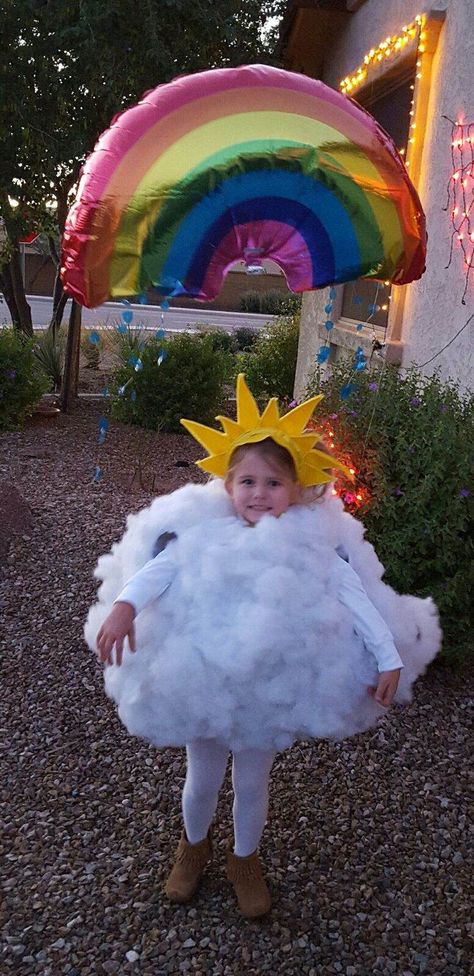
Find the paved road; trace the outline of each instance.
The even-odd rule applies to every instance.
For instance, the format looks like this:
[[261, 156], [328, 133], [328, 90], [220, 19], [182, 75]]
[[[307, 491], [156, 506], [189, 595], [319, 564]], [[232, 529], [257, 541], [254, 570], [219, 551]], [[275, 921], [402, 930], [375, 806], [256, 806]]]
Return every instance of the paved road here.
[[[95, 309], [83, 309], [82, 322], [86, 328], [110, 327], [119, 322], [126, 307], [134, 313], [132, 324], [144, 329], [152, 330], [162, 328], [170, 332], [193, 330], [198, 323], [206, 323], [210, 326], [230, 332], [238, 328], [243, 327], [259, 330], [272, 320], [273, 316], [243, 313], [202, 310], [198, 308], [171, 308], [164, 311], [158, 306], [133, 305], [125, 306], [121, 303], [107, 303]], [[28, 301], [31, 307], [34, 327], [43, 328], [48, 325], [51, 317], [52, 302], [50, 298], [39, 296], [28, 296]], [[4, 301], [0, 306], [0, 324], [6, 324], [9, 320], [8, 309]], [[68, 316], [68, 309], [66, 309], [65, 320]]]

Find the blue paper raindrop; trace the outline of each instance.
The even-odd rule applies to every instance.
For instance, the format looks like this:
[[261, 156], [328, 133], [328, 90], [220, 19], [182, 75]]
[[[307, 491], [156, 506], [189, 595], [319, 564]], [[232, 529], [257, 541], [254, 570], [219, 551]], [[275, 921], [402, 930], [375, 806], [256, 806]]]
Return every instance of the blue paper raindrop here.
[[348, 399], [354, 389], [355, 389], [354, 384], [345, 384], [341, 389], [340, 394], [340, 398], [344, 401]]
[[323, 363], [327, 361], [330, 355], [330, 348], [329, 344], [324, 346], [321, 346], [316, 357], [316, 361], [319, 363]]

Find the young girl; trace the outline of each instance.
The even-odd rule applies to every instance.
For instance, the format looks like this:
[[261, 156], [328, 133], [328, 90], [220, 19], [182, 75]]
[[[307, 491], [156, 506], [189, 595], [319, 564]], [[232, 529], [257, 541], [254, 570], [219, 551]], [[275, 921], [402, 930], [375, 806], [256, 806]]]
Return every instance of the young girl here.
[[227, 872], [244, 916], [254, 918], [269, 912], [270, 897], [256, 852], [267, 816], [269, 776], [276, 751], [289, 747], [296, 738], [323, 737], [338, 739], [368, 728], [394, 699], [409, 701], [411, 683], [439, 649], [440, 633], [433, 601], [399, 596], [381, 581], [383, 570], [371, 546], [363, 540], [363, 529], [331, 494], [316, 499], [314, 488], [331, 482], [331, 468], [344, 466], [318, 447], [318, 435], [303, 430], [319, 398], [314, 398], [280, 418], [276, 401], [272, 399], [261, 416], [242, 375], [237, 385], [237, 422], [221, 417], [223, 433], [184, 420], [184, 425], [210, 453], [199, 465], [218, 477], [204, 486], [190, 485], [156, 501], [143, 513], [130, 517], [124, 539], [100, 560], [96, 575], [103, 580], [98, 603], [90, 611], [85, 635], [106, 665], [106, 691], [119, 704], [119, 715], [130, 732], [161, 746], [186, 745], [187, 772], [182, 801], [184, 828], [165, 891], [171, 900], [184, 903], [192, 897], [212, 853], [210, 830], [230, 750], [232, 755], [234, 850], [228, 854]]

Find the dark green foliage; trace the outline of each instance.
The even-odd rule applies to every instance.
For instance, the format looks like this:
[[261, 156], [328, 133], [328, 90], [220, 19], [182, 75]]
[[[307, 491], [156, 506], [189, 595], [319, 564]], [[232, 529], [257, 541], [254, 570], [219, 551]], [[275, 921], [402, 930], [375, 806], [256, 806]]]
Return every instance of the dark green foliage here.
[[[284, 13], [285, 0], [159, 0], [5, 0], [1, 6], [2, 52], [0, 67], [0, 130], [2, 146], [0, 157], [0, 212], [7, 238], [0, 250], [0, 286], [5, 292], [13, 321], [28, 327], [22, 279], [19, 270], [18, 238], [37, 228], [52, 236], [63, 229], [68, 207], [68, 194], [77, 181], [82, 163], [116, 113], [136, 103], [145, 91], [170, 81], [173, 77], [212, 68], [275, 62], [278, 30], [273, 18]], [[266, 32], [261, 29], [267, 17], [271, 18]], [[54, 198], [57, 208], [47, 205]], [[16, 301], [20, 289], [22, 302]]]
[[262, 310], [262, 297], [265, 292], [255, 291], [244, 291], [243, 295], [240, 296], [240, 312], [249, 312], [253, 315], [259, 315]]
[[34, 353], [34, 344], [32, 340], [27, 340], [19, 333], [12, 329], [0, 329], [0, 430], [17, 430], [23, 425], [25, 420], [32, 412], [34, 406], [49, 387], [48, 379], [39, 369]]
[[[95, 330], [82, 330], [81, 347], [81, 351], [85, 360], [85, 365], [87, 369], [96, 370], [100, 367], [101, 354], [103, 350], [103, 336]], [[97, 341], [90, 341], [95, 338]]]
[[111, 349], [114, 355], [122, 366], [127, 366], [132, 358], [138, 359], [145, 347], [146, 337], [146, 333], [139, 328], [121, 325], [120, 328], [110, 329], [107, 334]]
[[[210, 336], [194, 336], [184, 333], [169, 340], [150, 339], [141, 351], [142, 368], [137, 371], [133, 362], [120, 367], [114, 375], [112, 385], [113, 398], [112, 415], [119, 420], [151, 429], [172, 432], [184, 432], [179, 422], [181, 418], [193, 419], [203, 423], [211, 423], [224, 404], [223, 384], [229, 371], [229, 358], [227, 354], [213, 348]], [[167, 356], [159, 366], [158, 360], [163, 350]], [[120, 395], [119, 390], [124, 387], [124, 391]]]
[[59, 392], [61, 387], [66, 345], [66, 330], [61, 330], [57, 331], [55, 336], [51, 330], [35, 335], [34, 350], [35, 357], [42, 371], [48, 378], [50, 382], [49, 392]]
[[240, 303], [240, 311], [255, 314], [280, 315], [289, 315], [298, 313], [301, 308], [301, 296], [288, 292], [288, 293], [272, 290], [260, 292], [256, 290], [250, 290], [241, 296]]
[[244, 352], [251, 350], [258, 338], [258, 333], [256, 330], [246, 327], [240, 327], [235, 330], [234, 336], [235, 335], [238, 350]]
[[248, 384], [253, 393], [257, 397], [277, 396], [281, 399], [292, 399], [299, 339], [299, 314], [276, 319], [265, 331], [260, 333], [250, 351], [238, 358], [238, 371], [245, 373]]
[[200, 334], [202, 336], [206, 336], [211, 344], [213, 350], [224, 352], [231, 355], [235, 354], [238, 348], [237, 340], [234, 334], [226, 332], [222, 329], [212, 329], [205, 326], [203, 330]]
[[[368, 502], [358, 510], [367, 528], [367, 537], [374, 545], [387, 570], [386, 580], [398, 590], [423, 596], [432, 595], [440, 610], [444, 635], [444, 656], [452, 662], [462, 659], [472, 647], [472, 595], [474, 591], [473, 478], [474, 402], [472, 397], [462, 396], [453, 383], [443, 383], [437, 374], [428, 378], [413, 369], [400, 375], [395, 368], [387, 367], [368, 374], [354, 374], [348, 364], [335, 364], [329, 380], [321, 383], [317, 372], [308, 389], [309, 393], [324, 392], [325, 398], [318, 410], [318, 419], [330, 418], [335, 435], [335, 450], [350, 456], [357, 472], [358, 484], [368, 490]], [[346, 402], [341, 401], [340, 390], [348, 381], [357, 385]]]

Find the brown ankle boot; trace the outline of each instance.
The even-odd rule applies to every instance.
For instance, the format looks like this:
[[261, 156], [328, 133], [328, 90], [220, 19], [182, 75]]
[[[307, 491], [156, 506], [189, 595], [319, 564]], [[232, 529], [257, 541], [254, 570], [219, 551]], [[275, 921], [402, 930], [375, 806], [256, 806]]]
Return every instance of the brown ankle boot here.
[[212, 859], [212, 846], [210, 830], [204, 839], [196, 844], [189, 844], [184, 829], [177, 848], [175, 862], [165, 885], [165, 893], [170, 900], [177, 903], [186, 903], [192, 898], [197, 888], [206, 865]]
[[239, 857], [228, 851], [227, 858], [227, 876], [233, 885], [241, 912], [246, 918], [256, 918], [266, 914], [270, 910], [271, 904], [270, 894], [263, 875], [261, 866], [256, 852], [246, 857]]

